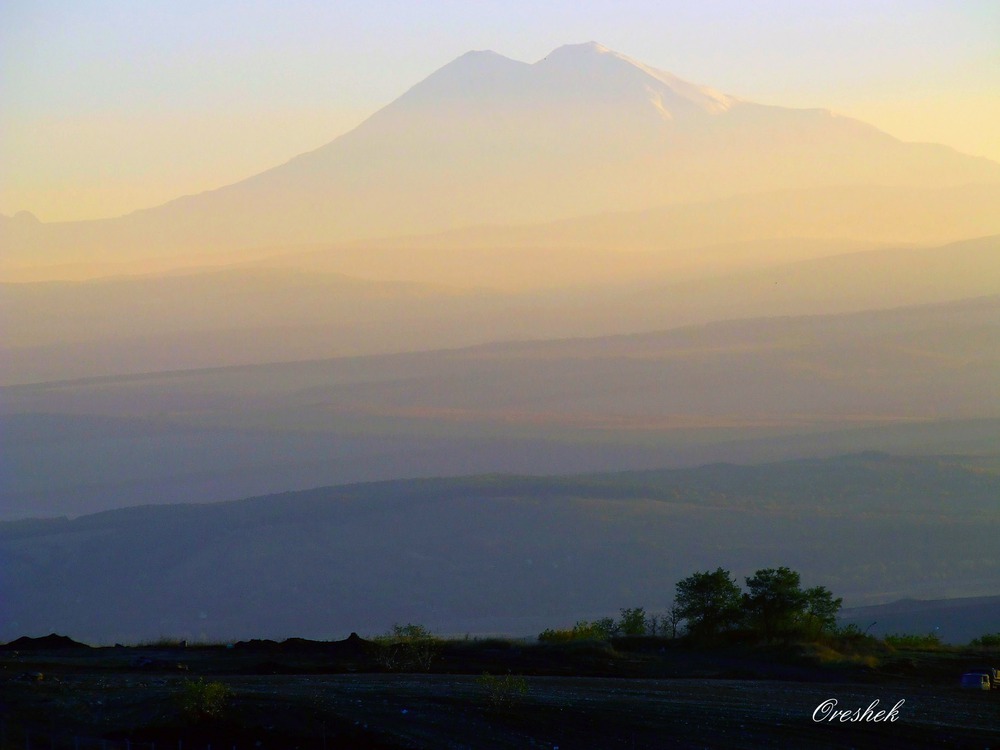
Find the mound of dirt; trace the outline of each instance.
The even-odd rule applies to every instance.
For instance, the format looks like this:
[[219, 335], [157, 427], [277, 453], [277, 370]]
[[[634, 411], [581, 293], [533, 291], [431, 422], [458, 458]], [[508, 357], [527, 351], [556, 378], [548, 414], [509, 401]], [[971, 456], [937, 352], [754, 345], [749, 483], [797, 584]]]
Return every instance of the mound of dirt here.
[[273, 652], [321, 653], [325, 655], [333, 655], [345, 657], [362, 656], [370, 652], [374, 645], [371, 641], [363, 639], [353, 632], [347, 639], [336, 641], [319, 641], [300, 638], [289, 638], [279, 643], [272, 640], [260, 640], [242, 641], [235, 644], [235, 648], [248, 651]]
[[91, 647], [67, 637], [53, 633], [47, 636], [35, 638], [23, 636], [0, 647], [4, 649], [26, 651], [42, 651], [76, 649], [90, 649]]

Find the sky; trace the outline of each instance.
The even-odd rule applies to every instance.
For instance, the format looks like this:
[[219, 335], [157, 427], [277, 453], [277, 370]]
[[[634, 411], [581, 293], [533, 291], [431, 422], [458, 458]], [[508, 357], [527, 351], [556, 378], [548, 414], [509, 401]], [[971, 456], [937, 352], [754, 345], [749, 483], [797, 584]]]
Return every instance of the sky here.
[[0, 5], [0, 214], [30, 211], [46, 222], [119, 215], [234, 182], [331, 141], [441, 67], [470, 49], [486, 49], [532, 63], [560, 45], [593, 40], [652, 66], [745, 99], [784, 106], [827, 108], [871, 123], [904, 140], [940, 142], [966, 153], [1000, 160], [1000, 3], [996, 0], [828, 0], [568, 1], [508, 0], [368, 0], [364, 2], [245, 1], [7, 0]]

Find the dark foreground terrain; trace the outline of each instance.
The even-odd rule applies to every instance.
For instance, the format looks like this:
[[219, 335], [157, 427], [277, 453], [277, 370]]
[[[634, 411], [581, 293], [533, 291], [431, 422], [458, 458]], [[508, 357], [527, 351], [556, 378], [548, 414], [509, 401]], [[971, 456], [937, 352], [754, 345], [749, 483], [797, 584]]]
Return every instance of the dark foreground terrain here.
[[[440, 642], [433, 646], [425, 673], [386, 671], [419, 667], [403, 657], [390, 664], [377, 644], [354, 637], [342, 642], [258, 641], [215, 647], [158, 646], [93, 649], [39, 639], [14, 643], [0, 651], [0, 722], [3, 748], [187, 748], [518, 748], [823, 747], [997, 747], [1000, 739], [1000, 694], [958, 689], [958, 675], [969, 666], [993, 657], [971, 652], [886, 654], [877, 666], [826, 666], [778, 651], [695, 651], [661, 639], [620, 640], [610, 644], [545, 645], [486, 640]], [[827, 699], [837, 699], [839, 708], [864, 709], [877, 700], [876, 710], [890, 709], [901, 701], [896, 722], [814, 722], [813, 711]], [[223, 687], [224, 701], [211, 703], [208, 686]], [[482, 676], [486, 671], [500, 679], [491, 686]]]

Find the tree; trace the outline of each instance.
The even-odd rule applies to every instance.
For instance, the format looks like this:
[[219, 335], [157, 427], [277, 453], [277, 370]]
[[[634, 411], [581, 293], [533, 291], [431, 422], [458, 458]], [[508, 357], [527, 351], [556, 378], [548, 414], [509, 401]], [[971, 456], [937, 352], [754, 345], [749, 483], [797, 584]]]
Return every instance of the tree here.
[[597, 620], [590, 624], [599, 632], [602, 633], [604, 639], [609, 639], [619, 634], [619, 627], [612, 617], [605, 617]]
[[777, 637], [786, 637], [792, 634], [801, 623], [807, 607], [807, 594], [800, 588], [800, 574], [783, 566], [778, 568], [759, 569], [753, 576], [746, 579], [748, 591], [743, 597], [743, 605], [749, 624], [762, 635], [765, 640], [769, 641]]
[[644, 635], [647, 630], [647, 620], [644, 608], [624, 608], [620, 609], [620, 618], [617, 624], [617, 631], [626, 636], [633, 635]]
[[831, 629], [835, 627], [837, 616], [841, 608], [843, 599], [838, 597], [834, 599], [832, 594], [826, 587], [817, 586], [805, 590], [806, 604], [806, 617], [807, 621], [815, 631], [816, 636], [822, 633], [824, 629]]
[[720, 567], [714, 572], [698, 572], [676, 584], [675, 604], [678, 608], [678, 612], [687, 622], [689, 632], [694, 636], [700, 638], [711, 638], [739, 623], [741, 616], [741, 591], [729, 572]]
[[976, 647], [991, 648], [1000, 647], [1000, 632], [990, 634], [985, 634], [970, 641], [970, 646]]
[[665, 623], [661, 615], [652, 614], [647, 617], [647, 631], [649, 635], [656, 636], [660, 634], [661, 630], [665, 629]]
[[667, 612], [664, 630], [669, 624], [670, 632], [670, 638], [675, 639], [678, 637], [679, 627], [684, 618], [683, 614], [680, 607], [675, 601], [671, 605]]

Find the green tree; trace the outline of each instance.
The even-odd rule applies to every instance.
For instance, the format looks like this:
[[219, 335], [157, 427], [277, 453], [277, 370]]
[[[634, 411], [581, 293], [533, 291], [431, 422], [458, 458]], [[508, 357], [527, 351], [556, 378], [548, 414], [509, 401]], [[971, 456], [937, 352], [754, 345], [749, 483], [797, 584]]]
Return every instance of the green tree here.
[[806, 618], [808, 626], [814, 631], [814, 635], [819, 635], [825, 630], [833, 630], [836, 625], [836, 619], [842, 606], [843, 599], [839, 597], [835, 599], [832, 594], [826, 587], [817, 586], [805, 590], [806, 602]]
[[744, 610], [749, 624], [768, 641], [778, 638], [786, 638], [795, 632], [801, 624], [807, 607], [807, 594], [800, 587], [800, 574], [783, 566], [778, 568], [759, 569], [753, 576], [746, 579], [748, 591], [742, 598]]
[[590, 624], [597, 630], [597, 631], [603, 633], [604, 640], [615, 636], [619, 634], [618, 624], [610, 617], [605, 617], [597, 620]]
[[711, 638], [739, 623], [741, 616], [741, 591], [729, 572], [720, 567], [714, 572], [698, 572], [676, 584], [675, 603], [678, 609], [678, 614], [686, 620], [689, 633], [696, 638]]
[[617, 631], [623, 635], [644, 635], [647, 630], [647, 620], [644, 608], [624, 608], [620, 609], [620, 618], [617, 624]]

